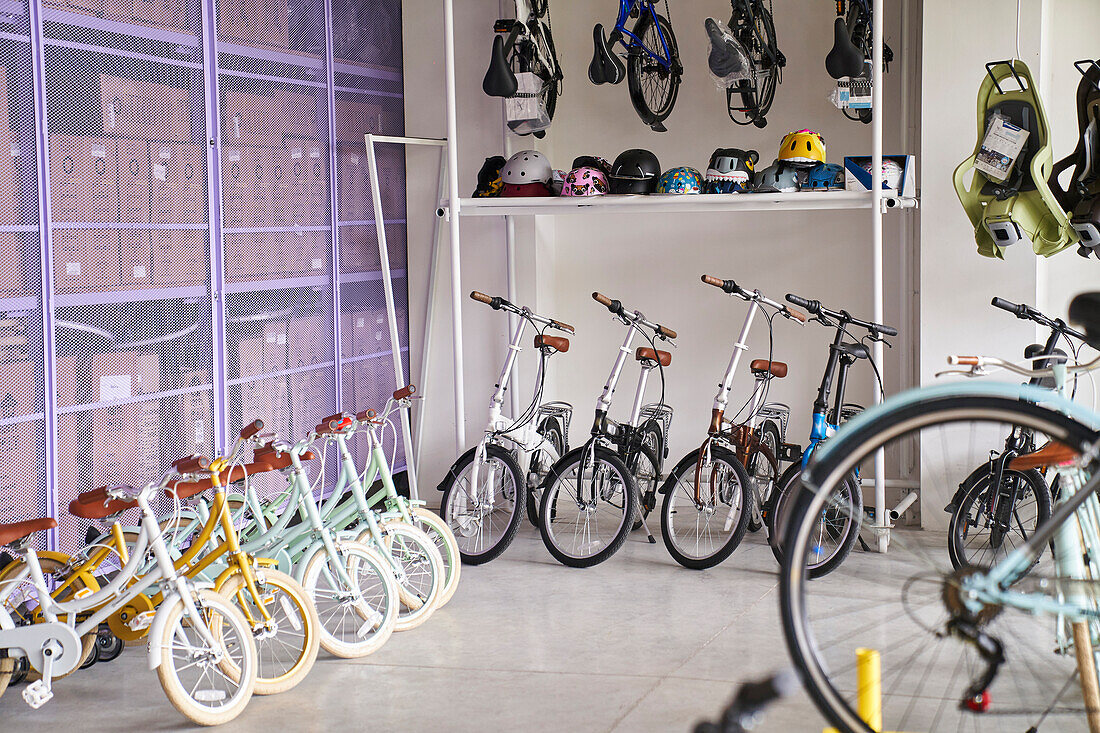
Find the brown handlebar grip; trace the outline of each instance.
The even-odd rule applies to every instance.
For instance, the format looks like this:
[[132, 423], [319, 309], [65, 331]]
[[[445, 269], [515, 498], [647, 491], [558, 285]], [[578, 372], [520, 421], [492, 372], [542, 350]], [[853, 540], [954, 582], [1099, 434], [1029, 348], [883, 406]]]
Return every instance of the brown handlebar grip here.
[[321, 425], [326, 425], [334, 421], [338, 421], [345, 417], [345, 413], [339, 413], [322, 418], [320, 422]]
[[485, 294], [478, 291], [472, 291], [470, 295], [471, 299], [481, 302], [485, 304], [492, 304], [492, 298]]
[[659, 325], [658, 330], [661, 335], [667, 338], [673, 338], [673, 339], [677, 337], [677, 332], [664, 326]]
[[551, 319], [551, 321], [555, 327], [556, 327], [571, 334], [575, 334], [575, 329], [572, 325], [559, 321]]
[[359, 421], [373, 420], [377, 415], [376, 410], [368, 408], [366, 410], [356, 413], [355, 417]]
[[400, 389], [395, 391], [392, 396], [395, 401], [399, 401], [411, 396], [416, 393], [416, 387], [412, 383]]
[[978, 357], [974, 356], [956, 356], [956, 362], [958, 365], [969, 366], [979, 366], [979, 361]]
[[210, 466], [210, 459], [204, 456], [192, 455], [180, 459], [174, 462], [172, 466], [178, 473], [185, 474], [196, 473], [208, 470]]
[[722, 288], [724, 284], [724, 280], [708, 275], [701, 275], [701, 281], [707, 284], [711, 285], [715, 287]]
[[803, 323], [807, 323], [807, 316], [799, 310], [793, 309], [789, 307], [785, 309], [789, 316]]
[[612, 303], [611, 299], [598, 292], [593, 292], [592, 296], [597, 302], [606, 307], [610, 307]]
[[240, 432], [240, 438], [243, 440], [248, 440], [256, 436], [263, 429], [264, 425], [262, 420], [258, 419], [243, 428]]

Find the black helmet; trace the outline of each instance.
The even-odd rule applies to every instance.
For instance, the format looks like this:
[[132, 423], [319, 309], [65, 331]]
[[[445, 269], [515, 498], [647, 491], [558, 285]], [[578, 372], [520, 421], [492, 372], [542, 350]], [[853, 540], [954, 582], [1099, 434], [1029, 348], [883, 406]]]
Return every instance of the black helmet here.
[[610, 193], [616, 194], [649, 194], [655, 192], [658, 180], [661, 174], [661, 167], [657, 158], [652, 152], [642, 149], [630, 149], [623, 152], [615, 159], [609, 178]]

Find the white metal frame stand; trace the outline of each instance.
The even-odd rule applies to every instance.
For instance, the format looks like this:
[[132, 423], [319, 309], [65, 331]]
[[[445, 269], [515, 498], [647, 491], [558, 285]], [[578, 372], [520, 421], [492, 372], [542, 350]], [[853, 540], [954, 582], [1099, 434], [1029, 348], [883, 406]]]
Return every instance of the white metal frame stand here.
[[[883, 126], [883, 34], [884, 0], [873, 0], [872, 108], [872, 190], [867, 194], [852, 197], [841, 194], [784, 194], [782, 199], [769, 199], [759, 194], [749, 197], [727, 197], [721, 201], [712, 197], [691, 197], [690, 210], [733, 211], [835, 209], [871, 209], [873, 320], [884, 321], [884, 278], [883, 217], [888, 207], [913, 208], [917, 203], [882, 189]], [[452, 278], [452, 315], [454, 322], [456, 444], [459, 454], [465, 449], [464, 384], [462, 366], [461, 295], [459, 255], [460, 251], [459, 221], [464, 203], [460, 200], [457, 160], [456, 72], [454, 57], [454, 0], [443, 0], [447, 103], [448, 173], [447, 199], [441, 202], [439, 213], [448, 217], [450, 222]], [[594, 204], [527, 199], [520, 203], [491, 199], [471, 199], [466, 202], [467, 215], [506, 216], [509, 300], [515, 300], [514, 228], [513, 215], [527, 215], [580, 213], [589, 210], [595, 212], [676, 210], [681, 204], [628, 200], [600, 202]], [[880, 450], [875, 457], [874, 488], [876, 549], [885, 553], [889, 542], [890, 508], [886, 506], [884, 453]], [[882, 343], [874, 343], [872, 357], [881, 371], [884, 350]], [[876, 404], [882, 400], [876, 386], [872, 400]]]
[[[447, 156], [448, 140], [442, 139], [375, 135], [368, 133], [365, 137], [366, 154], [381, 267], [383, 288], [387, 312], [392, 360], [395, 376], [395, 383], [399, 388], [406, 385], [393, 293], [392, 277], [389, 259], [375, 148], [375, 143], [441, 147], [439, 184], [437, 188], [437, 198], [442, 195], [442, 189], [447, 167]], [[439, 225], [437, 217], [433, 225], [433, 244], [429, 278], [428, 297], [421, 357], [422, 361], [418, 389], [424, 391], [427, 372], [435, 285]], [[400, 410], [402, 434], [411, 499], [418, 499], [416, 468], [419, 463], [419, 452], [414, 454], [410, 417], [407, 411]], [[421, 408], [418, 413], [416, 446], [419, 451], [425, 412]]]

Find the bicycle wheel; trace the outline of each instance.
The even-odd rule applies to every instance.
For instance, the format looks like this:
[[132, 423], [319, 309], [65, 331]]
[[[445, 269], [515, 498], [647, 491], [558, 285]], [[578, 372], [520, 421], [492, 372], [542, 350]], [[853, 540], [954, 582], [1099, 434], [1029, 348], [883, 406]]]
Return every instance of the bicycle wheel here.
[[[314, 666], [319, 650], [319, 621], [315, 607], [302, 586], [290, 576], [270, 568], [258, 568], [255, 573], [255, 582], [262, 603], [272, 620], [266, 624], [255, 598], [248, 589], [244, 577], [239, 571], [230, 576], [217, 590], [241, 609], [250, 623], [257, 650], [257, 675], [254, 693], [258, 695], [276, 694], [291, 689], [299, 684]], [[232, 676], [239, 675], [239, 671], [228, 658], [222, 669]]]
[[[399, 604], [397, 583], [385, 560], [373, 549], [355, 542], [341, 542], [337, 547], [338, 555], [331, 557], [323, 547], [310, 557], [304, 570], [302, 584], [315, 606], [320, 624], [320, 646], [329, 653], [340, 658], [359, 658], [375, 652], [390, 638], [396, 625]], [[346, 572], [350, 585], [340, 579], [340, 568]]]
[[539, 527], [538, 510], [542, 491], [541, 486], [551, 467], [566, 451], [566, 440], [559, 421], [553, 417], [548, 417], [542, 421], [537, 429], [538, 433], [549, 443], [548, 447], [540, 448], [532, 453], [528, 473], [526, 508], [529, 521], [534, 527]]
[[[863, 519], [863, 499], [857, 478], [850, 474], [833, 493], [828, 504], [820, 510], [814, 520], [816, 527], [812, 552], [807, 567], [810, 577], [817, 578], [832, 572], [849, 556], [858, 538]], [[803, 496], [809, 492], [802, 486], [800, 464], [793, 464], [781, 477], [776, 490], [778, 496], [774, 501], [775, 507], [770, 516], [768, 540], [774, 556], [782, 564], [785, 551], [785, 538], [790, 526], [801, 518]]]
[[[916, 481], [925, 507], [940, 507], [974, 468], [996, 451], [1014, 428], [1026, 428], [1079, 450], [1097, 437], [1092, 430], [1052, 410], [1017, 399], [961, 394], [889, 403], [842, 429], [820, 453], [809, 471], [815, 489], [804, 491], [801, 519], [788, 527], [787, 556], [780, 575], [781, 613], [787, 646], [814, 702], [831, 723], [843, 730], [869, 733], [872, 729], [857, 715], [859, 686], [855, 654], [863, 647], [878, 650], [881, 664], [882, 730], [1028, 730], [1054, 715], [1050, 730], [1083, 729], [1084, 708], [1076, 682], [1077, 667], [1069, 639], [1057, 617], [1041, 613], [1040, 601], [1051, 603], [1069, 591], [1097, 598], [1096, 582], [1058, 577], [1052, 562], [1045, 561], [1011, 586], [1019, 600], [973, 601], [965, 588], [981, 571], [952, 568], [945, 553], [946, 527], [893, 527], [888, 554], [854, 556], [829, 576], [811, 581], [806, 566], [814, 550], [817, 517], [826, 507], [837, 484], [846, 480], [857, 467], [872, 467], [877, 448], [885, 448], [887, 476]], [[991, 667], [984, 657], [1000, 644], [1004, 659], [991, 683], [984, 683], [983, 672]], [[933, 509], [923, 515], [926, 522], [942, 521], [939, 512]], [[988, 704], [985, 714], [975, 712]]]
[[[1036, 470], [1018, 471], [1005, 468], [1002, 474], [1000, 491], [991, 489], [993, 478], [987, 465], [975, 470], [968, 479], [970, 485], [951, 518], [948, 531], [948, 550], [953, 567], [990, 567], [1027, 539], [1038, 525], [1045, 521], [1051, 514], [1051, 493], [1043, 478]], [[1009, 496], [1015, 494], [1017, 498], [1011, 506], [1007, 506]]]
[[651, 126], [657, 126], [670, 115], [676, 101], [681, 73], [677, 43], [670, 24], [662, 15], [655, 15], [661, 31], [649, 13], [644, 12], [632, 31], [645, 47], [663, 57], [664, 48], [661, 42], [662, 35], [667, 43], [671, 68], [667, 68], [636, 45], [632, 45], [628, 50], [627, 79], [631, 101], [642, 121]]
[[526, 489], [519, 467], [510, 452], [497, 445], [487, 445], [483, 462], [478, 468], [478, 486], [471, 486], [471, 477], [476, 450], [472, 449], [461, 456], [450, 469], [441, 484], [443, 491], [441, 514], [451, 528], [458, 542], [463, 562], [476, 565], [491, 561], [504, 552], [514, 539], [519, 527], [520, 517], [526, 503]]
[[[243, 711], [253, 693], [257, 671], [257, 654], [250, 627], [241, 612], [225, 597], [209, 589], [192, 590], [192, 599], [204, 623], [213, 633], [219, 648], [211, 648], [186, 610], [183, 600], [178, 598], [167, 608], [163, 606], [157, 612], [165, 615], [157, 673], [160, 683], [172, 705], [192, 722], [203, 726], [219, 725], [234, 719]], [[226, 666], [237, 669], [237, 674], [231, 675], [224, 670]]]
[[752, 503], [749, 514], [748, 530], [755, 533], [761, 529], [764, 523], [762, 509], [770, 499], [778, 480], [778, 447], [780, 442], [779, 431], [772, 421], [764, 421], [759, 430], [759, 447], [752, 452], [746, 467], [753, 490], [751, 495]]
[[[673, 559], [683, 566], [692, 569], [708, 569], [727, 559], [741, 541], [747, 528], [750, 481], [743, 466], [732, 451], [717, 445], [711, 445], [709, 459], [700, 464], [700, 449], [690, 452], [674, 468], [661, 491], [664, 495], [661, 514], [661, 526], [665, 545]], [[696, 476], [700, 495], [696, 498]]]
[[631, 528], [637, 530], [642, 525], [642, 518], [647, 518], [656, 504], [656, 496], [661, 484], [661, 479], [659, 465], [659, 459], [648, 444], [644, 444], [623, 456], [624, 463], [634, 478], [638, 489], [638, 499], [637, 514]]
[[447, 523], [438, 515], [423, 507], [411, 507], [410, 512], [415, 526], [431, 538], [441, 556], [445, 574], [445, 582], [436, 608], [441, 607], [451, 599], [457, 589], [461, 571], [461, 557], [456, 538]]
[[637, 487], [633, 477], [615, 452], [602, 446], [585, 445], [566, 454], [551, 470], [543, 495], [540, 510], [540, 532], [546, 548], [561, 563], [571, 567], [588, 567], [602, 562], [613, 555], [625, 542], [637, 510]]
[[390, 556], [396, 564], [395, 572], [400, 602], [395, 631], [404, 631], [415, 628], [425, 622], [435, 611], [445, 583], [445, 572], [442, 559], [432, 539], [422, 531], [404, 522], [394, 521], [382, 525], [384, 548], [378, 546], [378, 540], [369, 528], [359, 535], [357, 542], [376, 549], [385, 557]]

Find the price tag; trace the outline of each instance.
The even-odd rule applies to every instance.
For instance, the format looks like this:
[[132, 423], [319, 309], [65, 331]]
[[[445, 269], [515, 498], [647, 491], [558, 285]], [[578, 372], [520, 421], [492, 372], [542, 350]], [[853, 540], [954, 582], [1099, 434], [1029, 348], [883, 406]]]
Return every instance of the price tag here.
[[1010, 123], [1004, 117], [996, 115], [991, 122], [975, 160], [974, 167], [993, 181], [1002, 182], [1007, 179], [1029, 135], [1028, 131]]

